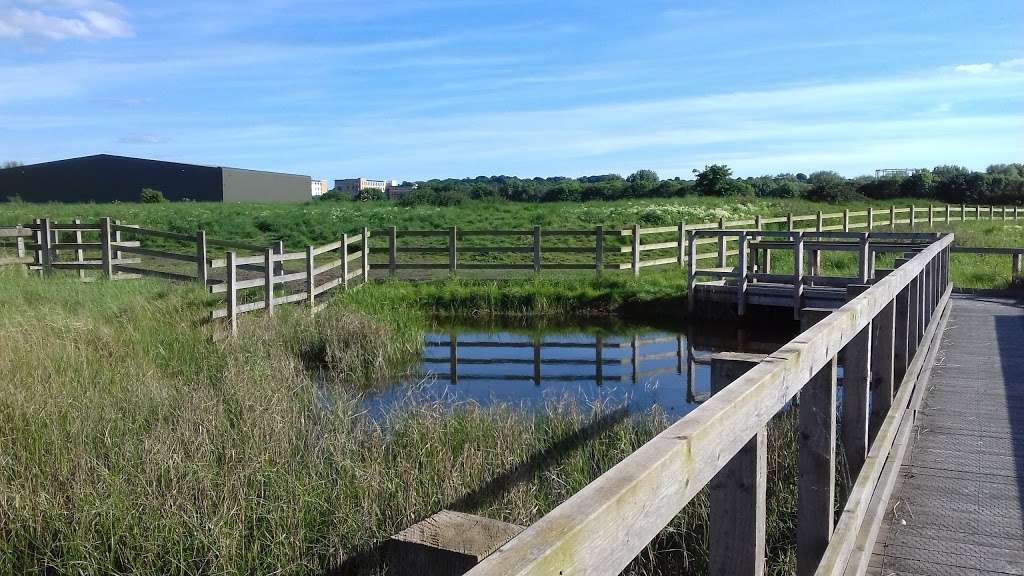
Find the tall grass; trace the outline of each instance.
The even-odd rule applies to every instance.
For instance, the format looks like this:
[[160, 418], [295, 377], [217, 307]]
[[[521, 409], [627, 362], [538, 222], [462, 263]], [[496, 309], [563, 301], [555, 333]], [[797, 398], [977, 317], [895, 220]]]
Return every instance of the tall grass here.
[[[156, 281], [78, 283], [74, 280], [25, 278], [2, 271], [6, 295], [0, 306], [0, 487], [0, 573], [161, 574], [378, 573], [385, 569], [380, 543], [390, 535], [440, 509], [453, 508], [528, 525], [623, 458], [668, 424], [661, 413], [627, 415], [611, 407], [554, 403], [541, 413], [524, 413], [509, 407], [444, 406], [410, 400], [380, 420], [372, 420], [360, 411], [358, 389], [396, 369], [415, 344], [424, 316], [398, 319], [386, 302], [363, 316], [354, 316], [365, 301], [340, 299], [313, 320], [296, 307], [282, 307], [272, 320], [256, 315], [243, 317], [238, 338], [224, 339], [218, 326], [198, 322], [208, 296], [197, 290]], [[661, 574], [680, 568], [698, 572], [706, 561], [706, 501], [702, 495], [653, 542], [630, 568], [632, 574]], [[790, 555], [792, 443], [785, 426], [773, 428], [770, 550], [774, 565], [785, 571]], [[338, 352], [360, 339], [370, 342], [349, 353]], [[320, 378], [325, 360], [333, 370], [332, 378]]]

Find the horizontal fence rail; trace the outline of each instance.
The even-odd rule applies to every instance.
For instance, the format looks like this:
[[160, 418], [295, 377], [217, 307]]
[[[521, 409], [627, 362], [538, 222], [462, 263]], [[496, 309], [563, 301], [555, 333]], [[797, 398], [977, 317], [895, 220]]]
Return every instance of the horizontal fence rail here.
[[[881, 481], [883, 465], [907, 429], [904, 420], [926, 354], [947, 311], [951, 289], [948, 262], [953, 236], [947, 233], [922, 243], [893, 269], [872, 282], [848, 286], [849, 300], [837, 310], [824, 312], [820, 321], [810, 309], [805, 331], [767, 357], [736, 355], [712, 359], [712, 397], [490, 555], [468, 573], [473, 576], [561, 574], [615, 575], [619, 573], [703, 488], [710, 486], [710, 572], [717, 574], [762, 574], [764, 569], [766, 506], [766, 428], [770, 420], [796, 400], [799, 433], [796, 538], [797, 575], [856, 573], [871, 545], [861, 537], [879, 517], [868, 506]], [[855, 482], [838, 522], [834, 524], [837, 433], [837, 365], [840, 354], [844, 357], [843, 429], [841, 444]]]

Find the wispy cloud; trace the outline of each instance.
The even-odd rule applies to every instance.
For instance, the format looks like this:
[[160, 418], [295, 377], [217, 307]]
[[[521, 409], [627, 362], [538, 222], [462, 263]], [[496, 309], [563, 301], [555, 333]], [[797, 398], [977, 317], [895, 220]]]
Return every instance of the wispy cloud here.
[[165, 144], [171, 141], [170, 139], [164, 136], [155, 134], [141, 133], [132, 133], [119, 137], [116, 141], [117, 143], [124, 144]]
[[131, 37], [134, 31], [124, 17], [125, 11], [119, 4], [103, 0], [16, 0], [0, 2], [0, 39], [37, 39], [56, 41], [76, 38], [93, 40], [98, 39]]

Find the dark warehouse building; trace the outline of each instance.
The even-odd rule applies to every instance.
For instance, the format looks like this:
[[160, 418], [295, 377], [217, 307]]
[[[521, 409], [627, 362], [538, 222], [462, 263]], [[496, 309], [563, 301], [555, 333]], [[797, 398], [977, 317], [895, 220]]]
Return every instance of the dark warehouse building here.
[[301, 202], [311, 199], [311, 178], [307, 176], [261, 171], [177, 163], [104, 154], [95, 155], [21, 166], [0, 170], [0, 201], [16, 196], [27, 202], [137, 202], [143, 187], [158, 190], [170, 201], [241, 202]]

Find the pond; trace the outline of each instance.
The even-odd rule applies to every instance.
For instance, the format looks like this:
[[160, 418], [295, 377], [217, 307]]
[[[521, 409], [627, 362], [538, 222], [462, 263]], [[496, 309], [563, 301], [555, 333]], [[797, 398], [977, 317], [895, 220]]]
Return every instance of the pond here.
[[582, 406], [597, 402], [613, 406], [625, 405], [633, 412], [659, 407], [672, 421], [686, 415], [708, 397], [710, 378], [709, 355], [718, 351], [770, 354], [794, 335], [793, 326], [779, 325], [743, 329], [711, 323], [691, 324], [632, 324], [607, 320], [575, 323], [568, 325], [491, 323], [439, 320], [426, 336], [420, 362], [407, 378], [364, 399], [364, 408], [378, 414], [401, 402], [418, 401], [456, 404], [473, 402], [483, 406], [501, 403], [529, 409], [541, 408], [551, 402], [571, 400]]

